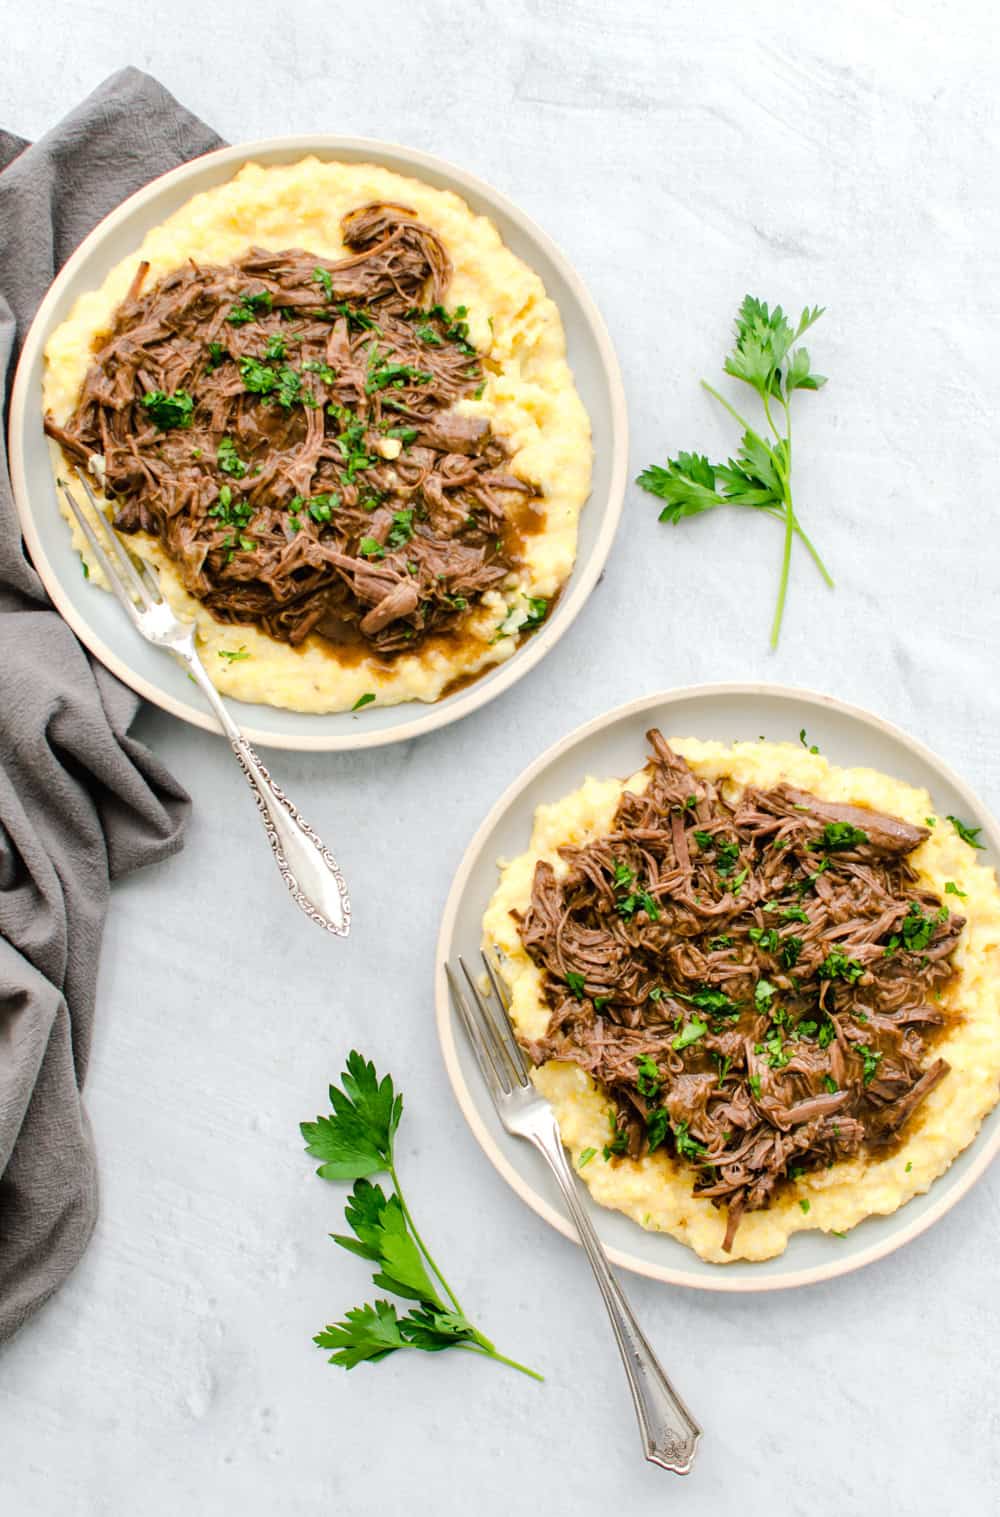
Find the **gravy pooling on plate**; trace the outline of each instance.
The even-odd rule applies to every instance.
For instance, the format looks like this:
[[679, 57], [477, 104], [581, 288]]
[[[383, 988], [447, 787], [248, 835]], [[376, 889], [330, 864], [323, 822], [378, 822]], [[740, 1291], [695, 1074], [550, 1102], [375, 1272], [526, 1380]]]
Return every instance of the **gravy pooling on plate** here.
[[45, 397], [50, 435], [106, 486], [115, 522], [159, 569], [168, 600], [197, 623], [212, 676], [225, 692], [307, 711], [343, 710], [364, 695], [381, 703], [433, 698], [508, 657], [544, 617], [573, 566], [577, 520], [591, 478], [589, 427], [567, 368], [559, 314], [538, 280], [456, 196], [371, 166], [308, 161], [282, 168], [245, 167], [232, 182], [197, 197], [147, 237], [138, 255], [112, 272], [101, 291], [83, 298], [48, 343]]
[[707, 1260], [762, 1259], [781, 1253], [791, 1233], [812, 1226], [839, 1233], [872, 1213], [889, 1213], [932, 1181], [970, 1140], [997, 1098], [1000, 1081], [1000, 896], [994, 875], [935, 813], [927, 794], [867, 769], [833, 769], [822, 756], [778, 744], [672, 742], [650, 733], [654, 758], [628, 782], [590, 780], [570, 797], [538, 810], [530, 850], [506, 866], [484, 921], [485, 938], [503, 953], [518, 1036], [537, 1062], [536, 1082], [553, 1103], [563, 1136], [596, 1200], [681, 1239]]

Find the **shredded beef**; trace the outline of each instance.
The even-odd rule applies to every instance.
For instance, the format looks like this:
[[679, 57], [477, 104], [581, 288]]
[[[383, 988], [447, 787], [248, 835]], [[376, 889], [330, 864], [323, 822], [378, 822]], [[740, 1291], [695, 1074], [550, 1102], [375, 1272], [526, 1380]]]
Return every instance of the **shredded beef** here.
[[768, 1206], [782, 1182], [867, 1150], [884, 1152], [949, 1066], [930, 1052], [929, 1040], [946, 1019], [940, 993], [954, 971], [952, 958], [964, 921], [921, 885], [909, 858], [928, 830], [863, 808], [835, 805], [785, 785], [765, 790], [700, 781], [655, 730], [645, 793], [623, 793], [608, 836], [560, 851], [569, 871], [559, 878], [548, 862], [537, 862], [529, 910], [518, 921], [522, 942], [543, 975], [550, 1020], [544, 1037], [527, 1048], [536, 1063], [552, 1058], [577, 1062], [610, 1092], [617, 1113], [604, 1158], [663, 1148], [692, 1167], [694, 1193], [728, 1208], [724, 1249], [729, 1250], [743, 1214]]
[[[485, 376], [461, 309], [449, 313], [443, 306], [452, 266], [438, 235], [401, 206], [375, 203], [349, 212], [341, 226], [351, 256], [330, 263], [300, 249], [276, 252], [255, 249], [225, 268], [189, 263], [141, 294], [148, 267], [142, 265], [85, 380], [76, 409], [63, 428], [47, 417], [45, 428], [77, 466], [100, 458], [117, 529], [159, 537], [189, 590], [223, 622], [259, 623], [274, 638], [298, 643], [311, 633], [390, 656], [414, 649], [429, 634], [456, 630], [485, 593], [508, 582], [518, 557], [518, 523], [537, 496], [532, 486], [508, 472], [508, 450], [483, 418], [456, 412], [455, 403], [477, 392]], [[533, 602], [531, 626], [544, 616], [544, 602]]]

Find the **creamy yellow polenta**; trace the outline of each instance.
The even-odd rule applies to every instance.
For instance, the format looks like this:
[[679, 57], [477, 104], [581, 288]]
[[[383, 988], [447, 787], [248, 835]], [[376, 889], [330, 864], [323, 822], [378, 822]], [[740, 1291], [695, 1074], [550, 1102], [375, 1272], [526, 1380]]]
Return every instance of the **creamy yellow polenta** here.
[[[592, 457], [590, 425], [567, 363], [561, 318], [538, 276], [507, 248], [490, 219], [474, 214], [458, 196], [371, 164], [330, 163], [308, 158], [289, 166], [246, 165], [230, 182], [198, 195], [145, 237], [141, 247], [111, 270], [100, 289], [82, 295], [47, 344], [43, 404], [60, 423], [72, 412], [88, 367], [142, 259], [151, 265], [146, 287], [187, 260], [228, 264], [254, 245], [273, 250], [297, 245], [331, 261], [345, 255], [339, 224], [346, 211], [377, 199], [405, 204], [441, 236], [455, 267], [446, 302], [468, 307], [470, 336], [483, 358], [486, 382], [482, 398], [461, 402], [461, 410], [487, 417], [512, 450], [512, 471], [541, 488], [542, 529], [525, 540], [524, 566], [501, 591], [488, 594], [451, 646], [444, 640], [388, 665], [372, 657], [342, 665], [324, 640], [310, 637], [300, 649], [278, 642], [253, 626], [223, 625], [185, 591], [174, 567], [154, 541], [139, 535], [130, 540], [135, 550], [158, 566], [165, 594], [179, 614], [197, 621], [199, 645], [217, 688], [236, 698], [315, 713], [350, 709], [361, 694], [373, 691], [379, 704], [436, 700], [449, 683], [505, 661], [515, 652], [529, 597], [553, 597], [574, 567], [579, 513], [589, 493]], [[74, 522], [74, 540], [96, 584], [104, 580]], [[241, 649], [249, 656], [234, 661], [219, 655]]]
[[[843, 1232], [870, 1215], [891, 1213], [916, 1194], [924, 1192], [970, 1142], [1000, 1094], [1000, 892], [993, 869], [984, 867], [943, 818], [937, 818], [929, 839], [912, 855], [922, 881], [968, 918], [956, 952], [957, 975], [945, 994], [945, 1005], [956, 1017], [933, 1048], [952, 1069], [918, 1108], [900, 1150], [878, 1160], [867, 1154], [800, 1178], [766, 1210], [744, 1214], [730, 1256], [722, 1251], [726, 1214], [691, 1193], [692, 1171], [661, 1152], [607, 1164], [600, 1155], [608, 1137], [610, 1104], [605, 1093], [580, 1067], [552, 1060], [533, 1072], [536, 1084], [554, 1106], [564, 1143], [578, 1165], [583, 1150], [597, 1150], [580, 1172], [596, 1202], [625, 1213], [647, 1229], [669, 1233], [709, 1262], [767, 1259], [783, 1252], [792, 1233], [806, 1229]], [[502, 951], [516, 1028], [525, 1039], [543, 1035], [549, 1018], [541, 996], [542, 974], [525, 953], [510, 911], [528, 906], [536, 860], [547, 859], [559, 875], [567, 870], [556, 850], [563, 844], [580, 844], [607, 833], [623, 789], [642, 792], [648, 779], [643, 770], [627, 781], [589, 779], [565, 799], [537, 808], [529, 850], [501, 867], [501, 880], [484, 917], [484, 943]], [[749, 783], [768, 788], [784, 780], [829, 800], [869, 806], [920, 825], [935, 814], [929, 793], [867, 768], [844, 769], [791, 744], [739, 743], [730, 748], [716, 742], [669, 738], [697, 775], [715, 781], [727, 777], [735, 789]], [[948, 880], [966, 894], [964, 899], [943, 895]]]

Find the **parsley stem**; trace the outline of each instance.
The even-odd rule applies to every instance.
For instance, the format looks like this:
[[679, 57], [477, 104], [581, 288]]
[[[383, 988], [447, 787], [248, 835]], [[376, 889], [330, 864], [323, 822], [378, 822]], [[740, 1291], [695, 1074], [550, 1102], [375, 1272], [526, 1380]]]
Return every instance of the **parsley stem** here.
[[417, 1229], [404, 1197], [394, 1164], [390, 1161], [388, 1168], [402, 1211], [414, 1240], [449, 1297], [456, 1312], [464, 1317], [464, 1312], [455, 1294], [427, 1247]]
[[[781, 472], [783, 497], [785, 502], [785, 533], [779, 589], [771, 635], [771, 647], [774, 651], [778, 645], [788, 585], [794, 529], [796, 522], [790, 487], [790, 473], [792, 452], [790, 412], [786, 398], [781, 397], [785, 414], [787, 431], [784, 440], [784, 466]], [[767, 396], [765, 392], [762, 397], [768, 421], [780, 443], [782, 440], [772, 420]]]
[[504, 1364], [540, 1382], [544, 1382], [544, 1376], [523, 1364], [494, 1350], [489, 1350], [468, 1342], [460, 1342], [454, 1346], [482, 1355]]
[[767, 447], [766, 443], [750, 425], [734, 408], [716, 388], [702, 378], [701, 383], [704, 389], [717, 400], [754, 440], [761, 442], [763, 446]]

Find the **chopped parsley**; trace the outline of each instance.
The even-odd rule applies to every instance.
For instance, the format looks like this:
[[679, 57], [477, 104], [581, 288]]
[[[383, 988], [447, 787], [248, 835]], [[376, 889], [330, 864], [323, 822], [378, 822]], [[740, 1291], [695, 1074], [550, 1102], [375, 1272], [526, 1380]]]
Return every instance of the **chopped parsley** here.
[[377, 344], [371, 343], [369, 351], [367, 374], [365, 384], [365, 392], [370, 395], [387, 388], [400, 389], [410, 385], [429, 384], [433, 377], [431, 373], [414, 368], [410, 365], [386, 361], [381, 357]]
[[749, 1087], [754, 1097], [759, 1099], [761, 1095], [761, 1080], [759, 1075], [755, 1074], [749, 1074], [747, 1081]]
[[250, 654], [242, 644], [238, 650], [219, 650], [219, 657], [224, 659], [231, 664], [235, 662], [251, 658]]
[[636, 1086], [640, 1094], [649, 1099], [655, 1098], [659, 1091], [662, 1082], [660, 1071], [654, 1060], [647, 1055], [639, 1055], [636, 1060], [637, 1071]]
[[647, 1113], [646, 1122], [649, 1150], [653, 1151], [664, 1143], [669, 1127], [669, 1114], [663, 1107], [656, 1107]]
[[820, 1048], [825, 1049], [834, 1041], [836, 1034], [836, 1026], [828, 1015], [819, 1028], [818, 1037], [818, 1041]]
[[868, 834], [862, 829], [855, 827], [849, 823], [841, 821], [826, 824], [819, 840], [813, 842], [809, 846], [815, 849], [821, 848], [827, 851], [840, 851], [854, 848], [868, 842]]
[[596, 1155], [597, 1150], [593, 1147], [588, 1146], [582, 1150], [579, 1156], [577, 1166], [578, 1170], [580, 1170], [593, 1160]]
[[829, 1093], [836, 1093], [840, 1090], [836, 1081], [831, 1074], [826, 1074], [823, 1079], [823, 1083], [825, 1090]]
[[808, 1214], [811, 1208], [811, 1203], [809, 1198], [803, 1197], [799, 1199], [799, 1205], [804, 1214]]
[[756, 1010], [763, 1014], [768, 1012], [775, 993], [775, 987], [768, 981], [762, 978], [756, 982], [754, 994], [754, 1002]]
[[314, 269], [313, 276], [314, 282], [320, 285], [322, 289], [325, 301], [328, 303], [332, 302], [334, 293], [332, 277], [329, 271], [322, 267], [318, 266]]
[[390, 549], [400, 548], [410, 541], [413, 535], [413, 525], [414, 507], [399, 510], [394, 513], [392, 525], [388, 535], [387, 544]]
[[329, 492], [312, 497], [309, 503], [309, 515], [318, 524], [331, 522], [333, 511], [339, 507], [341, 499], [338, 492]]
[[806, 728], [800, 729], [799, 738], [800, 744], [807, 749], [812, 754], [817, 755], [821, 752], [816, 744], [809, 744], [807, 736]]
[[548, 599], [541, 597], [533, 597], [528, 599], [528, 615], [519, 630], [523, 632], [531, 630], [542, 624], [547, 616], [549, 605]]
[[880, 1051], [872, 1050], [867, 1044], [855, 1044], [853, 1050], [861, 1056], [863, 1063], [863, 1083], [866, 1087], [873, 1079], [883, 1055]]
[[583, 1000], [585, 989], [585, 979], [584, 975], [574, 971], [568, 971], [565, 976], [565, 980], [568, 987], [573, 996], [579, 1001]]
[[385, 552], [383, 545], [370, 536], [364, 536], [359, 543], [358, 552], [360, 556], [368, 559], [377, 558], [384, 558]]
[[954, 815], [948, 814], [947, 819], [960, 839], [973, 849], [984, 850], [986, 846], [977, 840], [983, 827], [970, 827]]
[[672, 1048], [676, 1051], [680, 1051], [690, 1046], [701, 1039], [708, 1031], [708, 1025], [696, 1017], [692, 1017], [672, 1041]]
[[779, 940], [777, 928], [763, 929], [752, 927], [748, 929], [748, 938], [764, 951], [773, 953], [778, 950]]
[[246, 501], [236, 496], [231, 486], [227, 484], [221, 487], [215, 504], [209, 508], [207, 514], [218, 521], [221, 526], [242, 528], [248, 525], [254, 514], [253, 507]]
[[847, 956], [840, 947], [834, 947], [820, 965], [817, 972], [819, 978], [830, 980], [841, 979], [850, 984], [856, 983], [864, 973], [864, 966], [857, 961]]
[[207, 364], [210, 371], [215, 370], [224, 362], [229, 355], [225, 345], [217, 341], [210, 341], [207, 346], [208, 355]]
[[366, 692], [359, 697], [352, 707], [352, 711], [357, 711], [370, 704], [376, 700], [376, 695], [371, 692]]
[[803, 946], [803, 941], [799, 936], [790, 935], [781, 940], [780, 956], [783, 966], [788, 969], [794, 968], [798, 962]]
[[690, 1136], [687, 1121], [681, 1121], [675, 1124], [671, 1124], [678, 1156], [696, 1162], [703, 1156], [706, 1150], [704, 1145]]
[[962, 899], [967, 899], [967, 892], [960, 889], [956, 883], [952, 881], [948, 881], [945, 885], [945, 893], [952, 894]]
[[265, 290], [260, 292], [246, 292], [240, 295], [231, 307], [225, 319], [230, 325], [237, 326], [242, 325], [258, 320], [261, 315], [269, 313], [273, 307], [273, 297], [269, 291]]
[[911, 952], [922, 952], [930, 943], [938, 926], [947, 920], [948, 912], [943, 906], [933, 917], [926, 914], [917, 902], [911, 902], [901, 924], [901, 934], [904, 947]]
[[160, 432], [175, 429], [188, 430], [193, 424], [194, 400], [186, 390], [179, 390], [170, 395], [161, 390], [153, 390], [142, 396], [142, 404], [149, 418]]
[[235, 478], [244, 478], [247, 472], [247, 464], [239, 457], [235, 442], [230, 436], [223, 436], [219, 442], [217, 450], [217, 464], [220, 472]]

